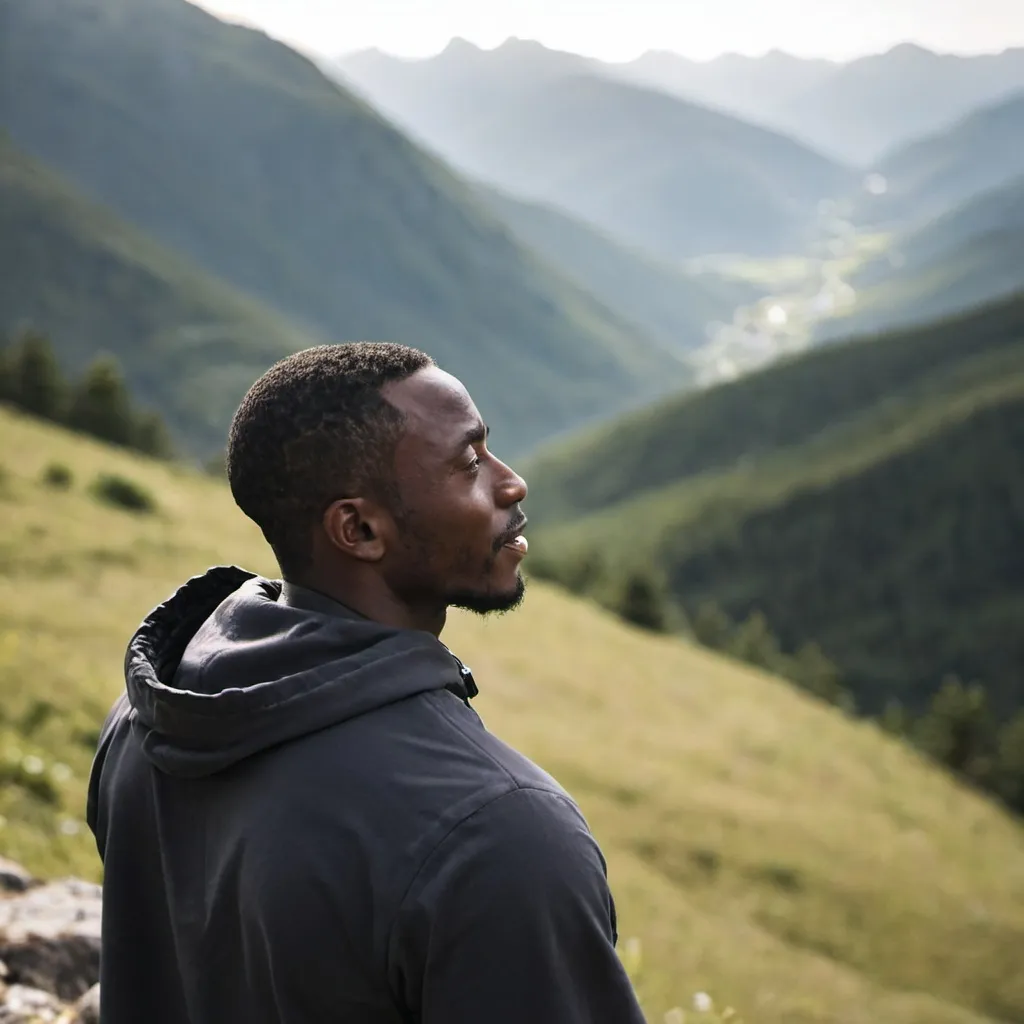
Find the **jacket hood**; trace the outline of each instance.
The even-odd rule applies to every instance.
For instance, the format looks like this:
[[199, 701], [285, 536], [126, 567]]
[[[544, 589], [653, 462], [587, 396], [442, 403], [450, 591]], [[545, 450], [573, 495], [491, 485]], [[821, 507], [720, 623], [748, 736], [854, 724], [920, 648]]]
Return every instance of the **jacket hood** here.
[[432, 633], [389, 627], [367, 619], [319, 593], [257, 576], [234, 566], [220, 566], [191, 579], [145, 618], [128, 645], [125, 664], [126, 686], [134, 728], [143, 730], [142, 748], [149, 761], [172, 776], [197, 777], [216, 773], [259, 751], [421, 693], [446, 688], [465, 700], [477, 693], [471, 675]]

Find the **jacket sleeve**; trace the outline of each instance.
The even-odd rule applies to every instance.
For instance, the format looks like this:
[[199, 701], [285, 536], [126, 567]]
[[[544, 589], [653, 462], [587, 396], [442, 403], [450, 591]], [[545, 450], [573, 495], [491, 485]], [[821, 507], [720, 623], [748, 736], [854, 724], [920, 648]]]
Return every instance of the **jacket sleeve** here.
[[495, 799], [457, 826], [433, 853], [408, 892], [392, 936], [392, 979], [406, 1008], [420, 1024], [634, 1024], [645, 1021], [616, 951], [615, 913], [602, 854], [573, 803], [555, 792], [520, 788]]

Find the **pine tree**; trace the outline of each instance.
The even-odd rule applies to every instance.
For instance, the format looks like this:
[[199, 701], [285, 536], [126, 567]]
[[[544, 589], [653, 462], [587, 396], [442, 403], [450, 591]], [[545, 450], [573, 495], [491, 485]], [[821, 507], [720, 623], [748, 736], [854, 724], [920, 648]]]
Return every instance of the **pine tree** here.
[[728, 649], [733, 656], [741, 660], [765, 669], [776, 671], [780, 669], [784, 660], [778, 641], [772, 632], [764, 615], [759, 611], [754, 611], [735, 631]]
[[828, 659], [818, 644], [809, 641], [802, 646], [791, 660], [792, 664], [790, 674], [793, 681], [802, 688], [823, 699], [833, 703], [839, 703], [845, 692], [841, 684], [838, 667]]
[[912, 720], [910, 714], [900, 701], [896, 699], [890, 699], [887, 703], [880, 719], [880, 723], [883, 729], [893, 735], [904, 738], [910, 734], [912, 727]]
[[1011, 721], [1000, 730], [996, 747], [995, 762], [993, 774], [997, 793], [1009, 806], [1018, 812], [1024, 814], [1024, 711], [1020, 711]]
[[985, 782], [991, 774], [991, 757], [993, 732], [984, 689], [979, 685], [966, 686], [954, 676], [948, 676], [933, 699], [928, 711], [919, 721], [915, 729], [915, 739], [923, 751], [952, 770], [979, 783]]
[[10, 400], [20, 408], [32, 414], [49, 420], [60, 421], [63, 417], [66, 405], [67, 387], [49, 340], [44, 334], [33, 329], [26, 329], [17, 339], [10, 354], [9, 377]]
[[718, 650], [725, 650], [729, 645], [733, 630], [732, 624], [724, 612], [716, 603], [708, 601], [700, 605], [693, 619], [692, 629], [695, 640], [704, 646]]
[[666, 630], [668, 625], [668, 598], [664, 587], [651, 571], [643, 570], [633, 570], [626, 576], [619, 601], [617, 611], [627, 621], [647, 629], [661, 632]]
[[72, 428], [110, 442], [129, 447], [133, 445], [135, 420], [127, 387], [119, 365], [113, 357], [103, 356], [94, 361], [74, 390], [67, 422]]
[[141, 452], [155, 458], [168, 459], [174, 455], [174, 449], [169, 432], [161, 416], [152, 410], [135, 413], [133, 418], [132, 441], [131, 446]]
[[13, 402], [15, 397], [13, 360], [14, 354], [13, 346], [5, 345], [0, 350], [0, 402]]

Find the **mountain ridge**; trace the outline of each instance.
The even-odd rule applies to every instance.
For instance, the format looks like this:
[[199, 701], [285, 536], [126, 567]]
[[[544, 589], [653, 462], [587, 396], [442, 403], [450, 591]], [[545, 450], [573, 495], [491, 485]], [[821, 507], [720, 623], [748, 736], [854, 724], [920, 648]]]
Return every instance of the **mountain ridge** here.
[[117, 0], [39, 0], [30, 5], [0, 0], [6, 30], [0, 46], [0, 120], [19, 147], [70, 179], [78, 189], [195, 264], [329, 340], [398, 339], [422, 347], [463, 379], [486, 408], [505, 447], [522, 451], [544, 438], [658, 392], [678, 372], [675, 360], [522, 245], [475, 201], [465, 185], [357, 98], [326, 78], [309, 60], [260, 33], [220, 22], [182, 0], [163, 0], [140, 7]]

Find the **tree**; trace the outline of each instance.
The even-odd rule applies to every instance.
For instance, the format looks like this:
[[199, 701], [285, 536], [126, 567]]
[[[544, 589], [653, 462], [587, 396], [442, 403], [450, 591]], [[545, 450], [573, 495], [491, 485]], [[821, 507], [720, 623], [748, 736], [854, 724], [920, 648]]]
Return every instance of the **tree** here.
[[68, 420], [72, 428], [110, 442], [128, 447], [132, 447], [135, 440], [135, 419], [128, 390], [119, 365], [113, 357], [103, 356], [94, 361], [74, 390]]
[[700, 605], [693, 619], [692, 629], [695, 639], [704, 646], [718, 650], [725, 650], [729, 645], [733, 630], [733, 625], [722, 609], [714, 602], [707, 601]]
[[158, 413], [151, 411], [143, 411], [135, 414], [133, 418], [133, 433], [132, 447], [143, 453], [155, 458], [168, 459], [174, 455], [174, 447], [165, 423]]
[[634, 624], [646, 629], [661, 632], [667, 630], [669, 617], [669, 605], [667, 593], [663, 584], [650, 570], [634, 569], [627, 574], [623, 584], [617, 610], [621, 617]]
[[984, 783], [990, 775], [993, 732], [984, 689], [979, 685], [964, 686], [955, 676], [948, 676], [933, 698], [928, 711], [919, 721], [915, 730], [915, 738], [918, 745], [925, 753], [954, 771], [976, 782]]
[[759, 611], [755, 611], [736, 629], [729, 646], [729, 652], [741, 660], [768, 670], [778, 671], [783, 661], [782, 653], [777, 639], [772, 632], [764, 615]]
[[17, 338], [9, 357], [8, 387], [11, 401], [25, 411], [42, 418], [59, 421], [63, 418], [67, 393], [67, 386], [59, 367], [49, 339], [39, 331], [29, 328]]
[[840, 703], [845, 695], [845, 690], [841, 684], [838, 667], [826, 656], [818, 644], [811, 641], [801, 646], [792, 659], [790, 674], [792, 680], [805, 690], [831, 703]]
[[14, 391], [13, 348], [5, 345], [0, 351], [0, 402], [13, 402], [15, 397]]
[[904, 739], [910, 734], [912, 726], [912, 717], [901, 702], [896, 699], [890, 699], [886, 704], [880, 720], [882, 728], [893, 735]]
[[1000, 730], [997, 742], [993, 774], [996, 792], [1011, 808], [1020, 813], [1024, 813], [1024, 711], [1020, 711], [1011, 721]]

